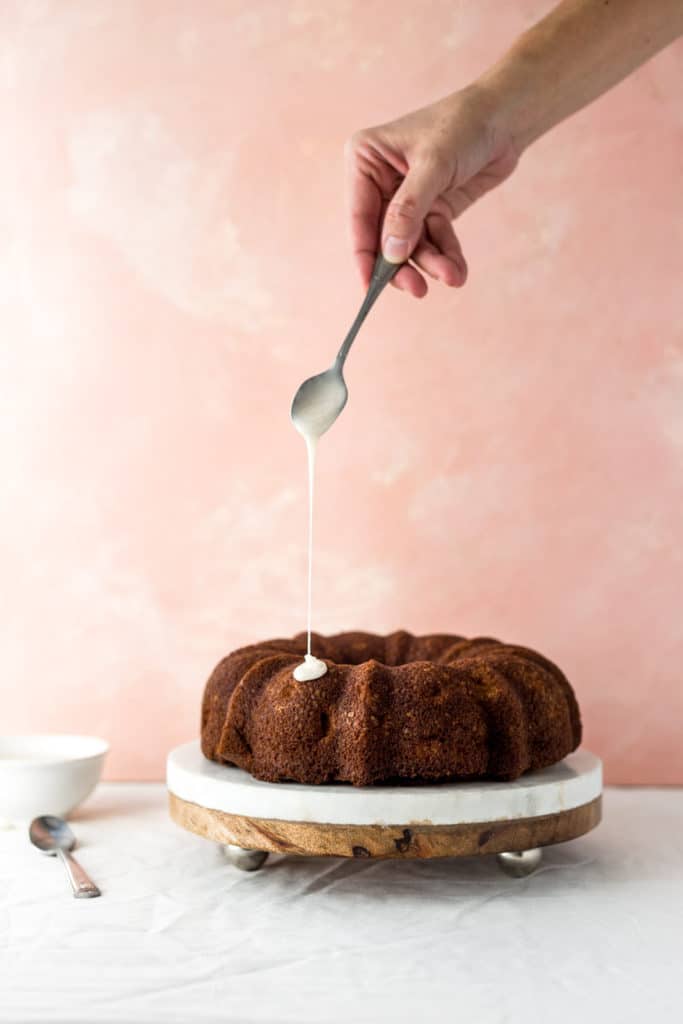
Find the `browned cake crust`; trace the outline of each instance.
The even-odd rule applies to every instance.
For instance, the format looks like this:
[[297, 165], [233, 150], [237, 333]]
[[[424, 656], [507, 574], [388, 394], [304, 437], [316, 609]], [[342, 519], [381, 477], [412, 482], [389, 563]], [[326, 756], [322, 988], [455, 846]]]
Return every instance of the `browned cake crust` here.
[[417, 637], [401, 630], [385, 637], [356, 631], [327, 637], [313, 634], [313, 651], [328, 664], [328, 674], [311, 682], [297, 682], [291, 674], [306, 650], [305, 633], [291, 639], [267, 641], [237, 650], [221, 661], [206, 684], [201, 717], [201, 745], [206, 758], [241, 767], [257, 778], [271, 782], [290, 780], [310, 784], [344, 782], [359, 786], [378, 783], [490, 778], [512, 780], [525, 772], [550, 766], [574, 750], [581, 741], [581, 720], [573, 690], [561, 671], [551, 662], [532, 650], [486, 638], [471, 639], [442, 634]]

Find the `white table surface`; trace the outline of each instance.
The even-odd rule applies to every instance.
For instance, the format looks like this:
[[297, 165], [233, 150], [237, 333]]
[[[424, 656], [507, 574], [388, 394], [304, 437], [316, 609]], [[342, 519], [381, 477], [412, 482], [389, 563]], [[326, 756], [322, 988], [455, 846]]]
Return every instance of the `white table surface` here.
[[683, 1018], [680, 984], [683, 908], [683, 789], [608, 789], [603, 824], [590, 835], [546, 851], [543, 865], [530, 879], [514, 880], [500, 873], [493, 858], [411, 862], [272, 857], [262, 871], [245, 875], [226, 863], [220, 848], [175, 826], [167, 816], [165, 788], [159, 784], [110, 784], [101, 786], [73, 819], [82, 861], [104, 892], [100, 900], [73, 900], [60, 864], [31, 850], [23, 831], [0, 832], [0, 1022], [47, 1021], [51, 1024], [135, 1022], [347, 1024], [458, 1021], [468, 1024], [642, 1023]]

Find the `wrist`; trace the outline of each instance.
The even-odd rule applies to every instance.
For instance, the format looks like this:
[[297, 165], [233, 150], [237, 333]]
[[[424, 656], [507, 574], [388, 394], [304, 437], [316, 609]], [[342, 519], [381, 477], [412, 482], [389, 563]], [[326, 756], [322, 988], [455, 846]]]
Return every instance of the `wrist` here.
[[520, 139], [516, 138], [516, 126], [513, 116], [514, 107], [502, 82], [485, 75], [442, 100], [450, 128], [450, 134], [461, 158], [470, 156], [478, 166], [470, 168], [462, 168], [463, 177], [469, 177], [469, 172], [474, 173], [489, 160], [504, 152], [514, 151], [518, 157], [524, 149]]
[[487, 107], [490, 127], [495, 136], [507, 140], [520, 157], [523, 151], [550, 126], [546, 124], [543, 107], [544, 91], [534, 86], [534, 55], [521, 47], [506, 55], [503, 59], [482, 75], [475, 84], [480, 97], [479, 102]]

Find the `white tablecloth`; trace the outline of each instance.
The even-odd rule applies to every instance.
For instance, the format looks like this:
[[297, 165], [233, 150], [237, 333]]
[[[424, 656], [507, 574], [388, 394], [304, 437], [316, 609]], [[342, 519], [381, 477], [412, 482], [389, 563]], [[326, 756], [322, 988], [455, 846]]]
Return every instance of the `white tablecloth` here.
[[546, 851], [542, 868], [527, 880], [514, 880], [500, 873], [494, 858], [440, 861], [382, 862], [273, 857], [259, 873], [244, 874], [229, 866], [218, 846], [178, 829], [167, 816], [165, 789], [159, 784], [102, 784], [72, 823], [80, 841], [80, 859], [104, 891], [101, 899], [73, 900], [60, 864], [33, 851], [22, 831], [0, 832], [0, 1021], [103, 1024], [107, 1022], [295, 1022], [299, 1024], [460, 1021], [464, 1024], [587, 1024], [641, 1024], [645, 1021], [683, 1019], [680, 987], [683, 886], [683, 790], [621, 789], [606, 792], [604, 822], [592, 835]]

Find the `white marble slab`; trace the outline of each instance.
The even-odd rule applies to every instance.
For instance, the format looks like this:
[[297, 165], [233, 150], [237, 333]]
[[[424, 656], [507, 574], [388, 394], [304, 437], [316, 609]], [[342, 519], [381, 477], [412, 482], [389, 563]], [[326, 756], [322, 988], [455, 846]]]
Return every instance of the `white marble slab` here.
[[492, 781], [435, 785], [355, 788], [347, 785], [306, 786], [294, 783], [268, 783], [259, 781], [237, 768], [219, 765], [203, 758], [198, 739], [174, 749], [167, 760], [167, 785], [170, 792], [183, 799], [214, 810], [253, 817], [305, 822], [356, 825], [460, 824], [541, 816], [584, 805], [602, 793], [602, 764], [599, 758], [586, 750], [579, 750], [558, 764], [542, 771], [528, 774], [512, 782]]

